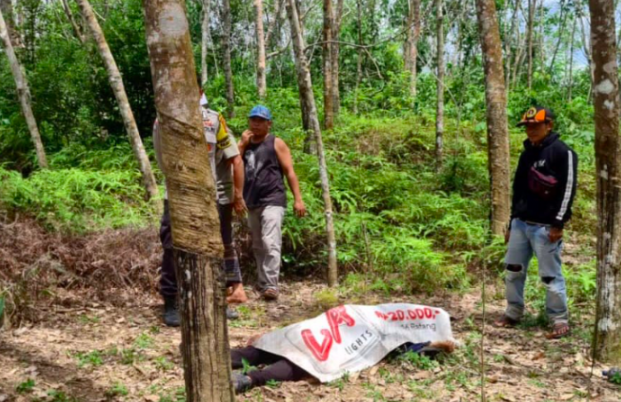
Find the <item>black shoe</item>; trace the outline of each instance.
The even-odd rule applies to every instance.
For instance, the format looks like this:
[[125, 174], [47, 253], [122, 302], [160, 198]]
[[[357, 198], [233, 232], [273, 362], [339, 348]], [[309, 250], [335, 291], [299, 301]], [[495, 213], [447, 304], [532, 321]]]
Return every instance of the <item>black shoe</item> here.
[[236, 394], [242, 393], [252, 388], [252, 381], [250, 377], [239, 373], [233, 372], [231, 380]]
[[170, 327], [180, 327], [180, 318], [177, 303], [176, 297], [165, 297], [164, 300], [164, 308], [163, 319], [165, 324]]
[[235, 320], [239, 318], [239, 313], [236, 311], [228, 307], [226, 309], [226, 316], [228, 320]]

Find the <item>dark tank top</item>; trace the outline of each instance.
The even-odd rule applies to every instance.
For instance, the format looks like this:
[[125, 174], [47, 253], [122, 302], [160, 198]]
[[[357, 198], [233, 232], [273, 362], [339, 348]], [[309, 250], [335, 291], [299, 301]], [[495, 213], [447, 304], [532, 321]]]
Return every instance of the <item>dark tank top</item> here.
[[269, 135], [260, 143], [254, 143], [250, 142], [246, 148], [243, 158], [245, 169], [245, 181], [243, 195], [248, 208], [252, 209], [267, 206], [277, 206], [286, 207], [286, 195], [283, 178], [283, 173], [275, 149], [275, 136]]

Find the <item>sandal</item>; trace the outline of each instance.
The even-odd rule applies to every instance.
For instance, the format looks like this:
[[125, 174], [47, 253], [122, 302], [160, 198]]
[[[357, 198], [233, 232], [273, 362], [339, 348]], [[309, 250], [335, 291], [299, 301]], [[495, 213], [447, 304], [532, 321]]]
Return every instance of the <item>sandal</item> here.
[[571, 331], [569, 326], [568, 323], [564, 322], [561, 322], [553, 324], [551, 333], [546, 334], [546, 338], [549, 339], [560, 339], [569, 335], [570, 335]]
[[519, 324], [521, 320], [516, 320], [509, 317], [505, 314], [503, 314], [500, 318], [495, 321], [494, 320], [493, 326], [500, 328], [513, 328]]

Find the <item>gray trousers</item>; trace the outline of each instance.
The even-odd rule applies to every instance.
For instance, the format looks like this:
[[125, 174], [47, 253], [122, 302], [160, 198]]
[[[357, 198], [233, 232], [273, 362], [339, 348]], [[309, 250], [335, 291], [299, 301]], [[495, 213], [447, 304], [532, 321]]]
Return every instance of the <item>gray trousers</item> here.
[[277, 206], [267, 206], [249, 210], [249, 224], [252, 236], [253, 251], [257, 265], [258, 277], [257, 290], [262, 291], [269, 289], [278, 290], [278, 283], [281, 260], [282, 232], [282, 224], [285, 211], [283, 207]]

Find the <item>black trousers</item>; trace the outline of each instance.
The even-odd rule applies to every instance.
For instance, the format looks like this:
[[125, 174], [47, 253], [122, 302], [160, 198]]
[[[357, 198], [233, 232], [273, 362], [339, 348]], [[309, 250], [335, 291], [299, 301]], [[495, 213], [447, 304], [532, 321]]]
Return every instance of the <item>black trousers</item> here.
[[[161, 219], [160, 234], [160, 239], [164, 250], [162, 260], [160, 282], [160, 294], [166, 298], [170, 297], [173, 298], [177, 296], [177, 291], [178, 287], [174, 265], [173, 246], [169, 205], [167, 199], [164, 202], [164, 211]], [[226, 287], [242, 282], [241, 272], [233, 238], [232, 223], [232, 217], [233, 211], [232, 204], [224, 205], [219, 204], [218, 209], [220, 221], [220, 230], [225, 250], [222, 268], [226, 276]]]
[[283, 357], [266, 352], [251, 346], [243, 348], [231, 350], [232, 369], [238, 369], [243, 367], [242, 359], [246, 360], [248, 364], [255, 366], [263, 364], [268, 366], [261, 370], [252, 370], [246, 374], [251, 378], [253, 386], [261, 386], [272, 380], [281, 382], [286, 381], [298, 381], [309, 375], [307, 372]]

